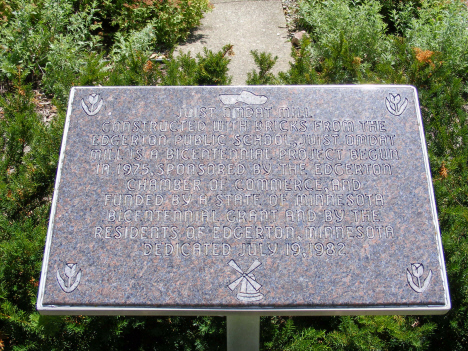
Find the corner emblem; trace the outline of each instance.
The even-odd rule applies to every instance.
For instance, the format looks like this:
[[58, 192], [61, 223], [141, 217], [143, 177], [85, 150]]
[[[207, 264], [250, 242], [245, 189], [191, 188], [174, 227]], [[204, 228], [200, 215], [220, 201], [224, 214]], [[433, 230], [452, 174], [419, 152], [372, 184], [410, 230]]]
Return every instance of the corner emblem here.
[[407, 97], [402, 103], [401, 100], [401, 96], [398, 94], [394, 94], [390, 93], [388, 97], [385, 100], [386, 107], [388, 111], [392, 114], [396, 116], [400, 116], [405, 110], [407, 106], [408, 102], [408, 101]]
[[235, 269], [241, 276], [230, 284], [229, 283], [228, 288], [232, 291], [234, 291], [240, 283], [241, 286], [236, 296], [238, 300], [248, 302], [257, 301], [262, 300], [264, 296], [262, 293], [258, 292], [262, 286], [262, 285], [258, 283], [252, 273], [255, 269], [262, 264], [256, 259], [245, 273], [236, 263], [234, 260], [228, 261], [228, 265]]
[[[73, 292], [77, 287], [79, 285], [82, 273], [81, 269], [76, 273], [77, 263], [66, 263], [64, 271], [66, 278], [66, 282], [61, 276], [59, 270], [57, 270], [56, 277], [59, 285], [64, 292], [69, 293]], [[74, 278], [74, 283], [73, 281]]]
[[421, 278], [424, 272], [424, 267], [422, 263], [412, 263], [411, 266], [412, 272], [407, 268], [407, 280], [411, 288], [418, 293], [424, 292], [428, 287], [430, 283], [432, 276], [432, 270], [430, 270], [428, 275], [425, 280]]
[[242, 93], [238, 94], [220, 94], [219, 97], [222, 103], [228, 105], [233, 105], [237, 103], [237, 102], [241, 102], [246, 104], [255, 105], [265, 104], [266, 103], [268, 99], [266, 96], [260, 95], [256, 95], [250, 92], [246, 91], [242, 91]]
[[103, 100], [101, 98], [100, 100], [100, 95], [93, 93], [88, 96], [88, 102], [90, 106], [84, 101], [84, 99], [81, 100], [81, 105], [86, 114], [90, 116], [96, 115], [100, 110], [103, 104]]

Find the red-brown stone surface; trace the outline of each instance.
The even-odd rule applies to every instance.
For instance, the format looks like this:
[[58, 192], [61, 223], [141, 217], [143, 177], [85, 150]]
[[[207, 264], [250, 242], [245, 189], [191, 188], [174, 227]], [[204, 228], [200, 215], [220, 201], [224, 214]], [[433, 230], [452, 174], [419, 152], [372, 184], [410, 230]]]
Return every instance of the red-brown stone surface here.
[[262, 314], [278, 314], [278, 310], [291, 310], [286, 314], [349, 313], [350, 309], [362, 309], [360, 313], [375, 313], [382, 308], [397, 313], [439, 313], [447, 310], [450, 304], [431, 182], [416, 91], [408, 86], [311, 86], [305, 87], [146, 87], [74, 88], [71, 93], [37, 307], [44, 313], [191, 313], [226, 313], [241, 309], [261, 310]]

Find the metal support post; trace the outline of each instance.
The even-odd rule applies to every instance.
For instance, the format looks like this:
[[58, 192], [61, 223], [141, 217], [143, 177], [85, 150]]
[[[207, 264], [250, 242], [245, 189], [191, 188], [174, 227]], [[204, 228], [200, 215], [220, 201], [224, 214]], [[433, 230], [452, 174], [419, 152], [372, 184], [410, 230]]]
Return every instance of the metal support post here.
[[227, 318], [227, 351], [259, 351], [260, 339], [260, 316], [244, 315], [229, 315]]

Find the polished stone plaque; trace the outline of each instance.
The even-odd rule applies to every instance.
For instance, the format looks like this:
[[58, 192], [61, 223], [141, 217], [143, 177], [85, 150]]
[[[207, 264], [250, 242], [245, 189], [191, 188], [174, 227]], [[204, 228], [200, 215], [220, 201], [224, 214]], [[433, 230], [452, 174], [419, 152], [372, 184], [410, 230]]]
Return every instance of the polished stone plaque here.
[[197, 87], [79, 87], [71, 91], [48, 233], [38, 301], [40, 313], [59, 314], [137, 314], [207, 315], [246, 312], [263, 315], [400, 314], [433, 314], [446, 312], [450, 305], [444, 261], [421, 117], [416, 90], [409, 86], [365, 86]]

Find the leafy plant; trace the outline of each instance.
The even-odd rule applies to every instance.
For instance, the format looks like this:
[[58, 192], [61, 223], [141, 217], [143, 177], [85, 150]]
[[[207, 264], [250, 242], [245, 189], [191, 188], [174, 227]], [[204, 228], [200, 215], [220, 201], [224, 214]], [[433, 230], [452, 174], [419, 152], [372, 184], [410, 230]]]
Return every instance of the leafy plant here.
[[310, 30], [311, 40], [315, 43], [311, 48], [312, 55], [321, 58], [318, 69], [328, 75], [331, 81], [346, 83], [359, 82], [362, 73], [369, 69], [374, 68], [377, 63], [389, 59], [390, 42], [385, 35], [386, 25], [380, 13], [381, 7], [378, 1], [372, 0], [360, 2], [356, 4], [349, 1], [319, 1], [312, 0], [300, 2], [300, 7], [303, 16], [302, 21], [304, 26]]
[[[293, 318], [284, 331], [296, 329], [298, 334], [288, 333], [279, 337], [282, 342], [289, 340], [287, 345], [280, 348], [297, 350], [318, 348], [343, 349], [440, 349], [463, 350], [468, 347], [468, 253], [468, 238], [466, 232], [468, 217], [468, 165], [465, 158], [468, 154], [467, 91], [467, 69], [468, 11], [464, 2], [430, 0], [422, 2], [364, 1], [331, 0], [327, 1], [307, 0], [301, 3], [303, 22], [311, 34], [311, 42], [303, 42], [301, 47], [293, 52], [293, 61], [288, 72], [281, 72], [272, 80], [282, 84], [317, 84], [364, 83], [409, 84], [416, 86], [418, 90], [431, 167], [452, 298], [452, 309], [446, 316], [416, 317], [347, 317], [315, 319]], [[265, 65], [259, 66], [259, 70], [265, 72]], [[280, 334], [273, 332], [272, 340]]]
[[[105, 0], [100, 4], [101, 12], [98, 20], [107, 31], [103, 35], [108, 46], [111, 47], [114, 39], [113, 34], [117, 35], [121, 34], [125, 35], [134, 32], [138, 32], [142, 30], [146, 27], [150, 27], [153, 33], [152, 46], [157, 50], [165, 50], [173, 48], [176, 43], [187, 38], [191, 28], [199, 24], [203, 14], [210, 9], [209, 0]], [[92, 5], [94, 0], [86, 0], [84, 1], [76, 1], [75, 5], [78, 9], [82, 10]]]
[[192, 58], [190, 52], [186, 54], [182, 53], [178, 56], [172, 58], [166, 62], [166, 71], [162, 79], [161, 85], [226, 85], [230, 84], [232, 78], [227, 75], [229, 60], [228, 56], [231, 55], [232, 45], [225, 45], [219, 52], [215, 53], [205, 48], [204, 55], [197, 54], [196, 58]]
[[[137, 317], [41, 316], [34, 310], [44, 242], [69, 90], [74, 85], [202, 85], [229, 84], [231, 78], [227, 74], [230, 45], [215, 53], [208, 51], [194, 57], [189, 54], [172, 55], [164, 63], [153, 60], [154, 51], [171, 49], [176, 42], [183, 39], [209, 6], [206, 0], [157, 1], [147, 0], [114, 1], [68, 0], [0, 0], [0, 350], [140, 350], [144, 349], [201, 350], [225, 350], [225, 321], [221, 318], [199, 317]], [[366, 1], [331, 0], [308, 0], [301, 3], [302, 23], [310, 33], [310, 40], [304, 40], [300, 48], [292, 50], [292, 62], [288, 71], [275, 75], [271, 73], [275, 57], [257, 52], [252, 53], [259, 69], [249, 75], [249, 84], [324, 84], [357, 83], [411, 84], [418, 87], [452, 297], [452, 310], [445, 316], [412, 317], [392, 316], [262, 318], [262, 344], [264, 350], [284, 350], [435, 349], [464, 350], [468, 348], [468, 189], [467, 71], [468, 10], [462, 1], [429, 0], [421, 1], [370, 0]], [[47, 97], [47, 104], [56, 105], [57, 117], [46, 123], [40, 113], [43, 108], [37, 94]]]
[[408, 41], [410, 46], [421, 49], [443, 54], [444, 66], [448, 66], [447, 70], [466, 81], [468, 77], [468, 17], [465, 3], [461, 1], [444, 1], [428, 0], [423, 2], [421, 7], [417, 9], [417, 16], [412, 18], [404, 34]]
[[[164, 33], [156, 33], [154, 24], [139, 21], [135, 14], [133, 25], [119, 31], [103, 19], [103, 5], [117, 6], [111, 2], [56, 0], [16, 0], [8, 2], [0, 2], [0, 328], [0, 350], [117, 350], [122, 349], [137, 350], [154, 348], [216, 350], [224, 347], [224, 321], [219, 318], [155, 318], [41, 316], [37, 313], [35, 305], [51, 200], [69, 91], [75, 85], [157, 85], [170, 78], [166, 67], [173, 66], [177, 78], [184, 57], [174, 57], [164, 65], [151, 58], [156, 45], [170, 45], [184, 36], [191, 25], [200, 19], [203, 1], [185, 2], [182, 7], [168, 2], [162, 8], [157, 1], [159, 18], [166, 18], [164, 23], [177, 26], [163, 28], [175, 37], [166, 38]], [[228, 84], [227, 71], [228, 59], [226, 50], [218, 53], [207, 52], [196, 59], [193, 71], [187, 72], [186, 81], [195, 84]], [[43, 117], [45, 105], [57, 115], [47, 122]], [[183, 16], [195, 16], [188, 19]]]
[[256, 50], [250, 52], [254, 59], [254, 61], [259, 68], [259, 72], [258, 73], [254, 71], [248, 73], [248, 77], [246, 83], [249, 85], [266, 85], [275, 83], [275, 79], [274, 75], [270, 72], [279, 57], [276, 56], [273, 58], [271, 53], [260, 53]]

